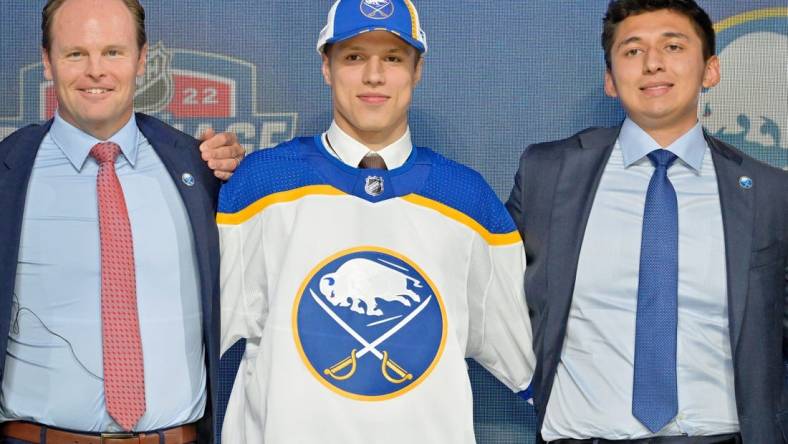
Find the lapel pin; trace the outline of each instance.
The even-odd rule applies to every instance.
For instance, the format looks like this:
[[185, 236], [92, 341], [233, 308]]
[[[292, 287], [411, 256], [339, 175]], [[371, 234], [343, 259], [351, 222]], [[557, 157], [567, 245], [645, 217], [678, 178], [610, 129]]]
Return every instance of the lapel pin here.
[[739, 179], [739, 184], [741, 188], [746, 189], [751, 189], [753, 186], [753, 181], [750, 177], [746, 176], [741, 176]]
[[189, 173], [183, 173], [182, 177], [182, 181], [185, 185], [190, 187], [195, 185], [195, 179], [193, 175]]

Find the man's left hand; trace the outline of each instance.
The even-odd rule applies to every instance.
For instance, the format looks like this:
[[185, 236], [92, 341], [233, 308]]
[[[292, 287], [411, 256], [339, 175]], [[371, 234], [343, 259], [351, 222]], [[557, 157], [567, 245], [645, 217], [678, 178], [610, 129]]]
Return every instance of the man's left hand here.
[[214, 175], [221, 180], [228, 180], [239, 165], [245, 154], [244, 148], [238, 142], [235, 133], [224, 133], [216, 134], [213, 129], [208, 129], [200, 137], [201, 142], [200, 148], [202, 159], [207, 162], [208, 167], [214, 170]]

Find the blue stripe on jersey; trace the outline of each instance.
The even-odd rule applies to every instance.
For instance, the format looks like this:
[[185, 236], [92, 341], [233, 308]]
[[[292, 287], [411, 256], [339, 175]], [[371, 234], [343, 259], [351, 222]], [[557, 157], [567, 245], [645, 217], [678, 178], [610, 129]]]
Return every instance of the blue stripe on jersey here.
[[472, 169], [459, 163], [444, 157], [430, 150], [421, 148], [431, 156], [432, 169], [422, 189], [417, 194], [438, 201], [463, 213], [472, 218], [490, 232], [494, 234], [503, 234], [516, 231], [516, 226], [501, 201], [479, 173]]
[[241, 163], [229, 181], [222, 186], [219, 197], [218, 212], [230, 214], [238, 212], [265, 196], [306, 186], [326, 183], [321, 176], [303, 161], [303, 139], [294, 139], [269, 149], [262, 149], [247, 156]]
[[[238, 212], [267, 195], [312, 185], [330, 185], [344, 192], [372, 202], [414, 194], [439, 202], [467, 215], [493, 234], [504, 234], [516, 231], [516, 227], [502, 203], [480, 174], [470, 168], [442, 156], [427, 148], [416, 147], [404, 165], [391, 171], [371, 170], [362, 170], [348, 166], [332, 156], [325, 150], [319, 136], [306, 138], [297, 138], [271, 149], [263, 149], [246, 157], [230, 180], [221, 189], [219, 203], [219, 213], [231, 214]], [[384, 194], [373, 198], [364, 192], [363, 182], [371, 174], [380, 175], [384, 181]]]

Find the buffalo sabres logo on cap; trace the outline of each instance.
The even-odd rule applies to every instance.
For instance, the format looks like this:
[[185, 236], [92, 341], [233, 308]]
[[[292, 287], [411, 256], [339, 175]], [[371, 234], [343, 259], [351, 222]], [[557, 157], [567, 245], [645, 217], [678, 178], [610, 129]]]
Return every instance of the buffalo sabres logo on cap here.
[[374, 19], [383, 20], [391, 17], [394, 12], [394, 3], [390, 0], [362, 0], [360, 4], [360, 9], [363, 15], [369, 18]]
[[376, 197], [380, 195], [384, 192], [384, 181], [382, 177], [378, 176], [367, 176], [365, 183], [365, 189], [366, 193], [372, 196]]
[[405, 257], [393, 251], [375, 247], [362, 247], [341, 252], [325, 260], [308, 274], [296, 298], [293, 313], [293, 327], [295, 342], [303, 361], [314, 377], [331, 390], [349, 398], [367, 400], [383, 400], [398, 396], [414, 388], [429, 375], [442, 354], [447, 328], [443, 302], [434, 285], [420, 268]]

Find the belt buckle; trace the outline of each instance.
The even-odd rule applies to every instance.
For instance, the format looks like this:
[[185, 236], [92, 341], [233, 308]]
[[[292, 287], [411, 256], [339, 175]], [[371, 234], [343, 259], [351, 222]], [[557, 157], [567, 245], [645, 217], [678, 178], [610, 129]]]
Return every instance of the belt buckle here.
[[100, 433], [100, 443], [104, 443], [107, 439], [124, 440], [137, 438], [137, 434], [128, 432], [111, 432], [107, 433]]

